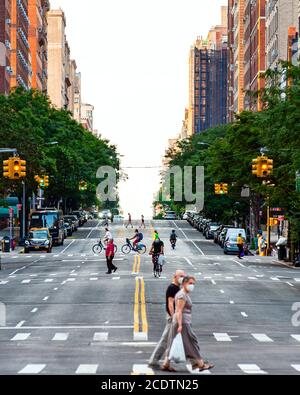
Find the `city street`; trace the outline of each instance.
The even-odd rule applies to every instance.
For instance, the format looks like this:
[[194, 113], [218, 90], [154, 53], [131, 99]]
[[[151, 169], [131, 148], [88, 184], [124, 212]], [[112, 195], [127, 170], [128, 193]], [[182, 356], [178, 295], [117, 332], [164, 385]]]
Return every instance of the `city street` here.
[[[167, 263], [161, 279], [153, 278], [151, 257], [147, 254], [138, 258], [135, 253], [125, 256], [120, 251], [127, 237], [132, 237], [132, 231], [117, 223], [110, 227], [119, 249], [114, 261], [120, 270], [110, 276], [105, 274], [106, 266], [104, 253], [98, 257], [93, 254], [92, 247], [105, 233], [98, 220], [89, 222], [65, 242], [65, 246], [54, 248], [52, 254], [2, 254], [2, 265], [5, 270], [0, 271], [0, 286], [1, 318], [6, 308], [6, 322], [0, 322], [0, 374], [69, 374], [108, 374], [159, 375], [163, 373], [148, 368], [147, 362], [164, 329], [165, 321], [165, 291], [176, 269], [183, 269], [197, 278], [196, 290], [193, 294], [193, 325], [201, 346], [203, 357], [216, 365], [214, 370], [202, 374], [216, 375], [221, 374], [300, 374], [300, 327], [292, 326], [293, 304], [300, 301], [300, 270], [285, 267], [269, 258], [253, 256], [239, 261], [236, 256], [224, 256], [222, 249], [210, 240], [205, 240], [201, 234], [184, 221], [148, 221], [144, 240], [149, 252], [153, 230], [157, 230], [165, 243]], [[176, 250], [172, 251], [168, 240], [171, 229], [176, 229], [179, 239]], [[188, 374], [190, 366], [179, 366], [179, 373]]]

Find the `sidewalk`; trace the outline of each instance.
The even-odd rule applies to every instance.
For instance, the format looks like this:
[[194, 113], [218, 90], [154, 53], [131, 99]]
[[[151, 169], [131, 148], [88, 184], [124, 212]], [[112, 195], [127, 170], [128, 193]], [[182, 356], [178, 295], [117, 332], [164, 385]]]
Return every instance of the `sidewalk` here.
[[[0, 230], [0, 250], [2, 253], [2, 244], [1, 242], [4, 237], [10, 237], [10, 230], [9, 228], [5, 228], [5, 229]], [[13, 254], [19, 254], [24, 248], [17, 245], [15, 248], [15, 250], [10, 253], [3, 253], [3, 255], [6, 254], [6, 255]], [[15, 231], [19, 229], [17, 228], [15, 228]]]

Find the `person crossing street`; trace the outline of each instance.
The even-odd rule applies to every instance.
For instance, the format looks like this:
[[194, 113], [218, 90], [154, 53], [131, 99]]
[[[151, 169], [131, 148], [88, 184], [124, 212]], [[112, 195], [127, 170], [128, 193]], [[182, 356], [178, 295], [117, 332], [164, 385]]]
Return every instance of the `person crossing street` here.
[[105, 253], [106, 254], [107, 268], [108, 270], [106, 274], [112, 274], [112, 272], [116, 272], [118, 268], [113, 264], [114, 254], [114, 240], [112, 239], [110, 239], [107, 245]]

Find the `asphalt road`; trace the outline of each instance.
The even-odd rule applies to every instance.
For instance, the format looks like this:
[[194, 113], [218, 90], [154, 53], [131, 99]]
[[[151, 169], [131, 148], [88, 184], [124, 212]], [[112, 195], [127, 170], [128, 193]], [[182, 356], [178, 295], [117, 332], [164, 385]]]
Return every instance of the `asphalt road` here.
[[[106, 269], [104, 255], [96, 256], [90, 250], [103, 231], [98, 221], [90, 221], [61, 247], [54, 248], [52, 254], [16, 254], [1, 256], [5, 269], [0, 272], [0, 374], [100, 374], [162, 374], [147, 367], [147, 362], [163, 330], [165, 322], [164, 302], [166, 289], [176, 269], [182, 268], [197, 278], [197, 286], [193, 296], [193, 325], [199, 339], [204, 357], [215, 364], [215, 369], [207, 374], [300, 374], [300, 327], [292, 325], [292, 304], [300, 302], [300, 272], [271, 262], [269, 258], [249, 257], [240, 262], [235, 256], [225, 256], [220, 248], [211, 241], [207, 241], [185, 221], [167, 222], [150, 222], [145, 233], [145, 243], [150, 246], [153, 228], [157, 229], [166, 244], [167, 263], [161, 280], [153, 277], [151, 259], [147, 254], [138, 259], [134, 253], [125, 256], [118, 251], [115, 262], [120, 269], [111, 276], [105, 275]], [[120, 248], [132, 230], [116, 224], [111, 227], [116, 242]], [[176, 229], [180, 239], [176, 251], [171, 251], [168, 240], [171, 229]], [[179, 373], [187, 375], [189, 367], [179, 366]]]

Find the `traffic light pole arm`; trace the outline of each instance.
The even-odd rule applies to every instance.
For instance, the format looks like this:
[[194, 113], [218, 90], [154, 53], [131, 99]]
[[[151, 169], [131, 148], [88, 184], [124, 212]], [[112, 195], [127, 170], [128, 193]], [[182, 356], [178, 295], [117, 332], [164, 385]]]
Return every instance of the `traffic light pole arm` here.
[[12, 153], [15, 155], [13, 156], [17, 156], [17, 149], [1, 148], [0, 149], [0, 153]]

